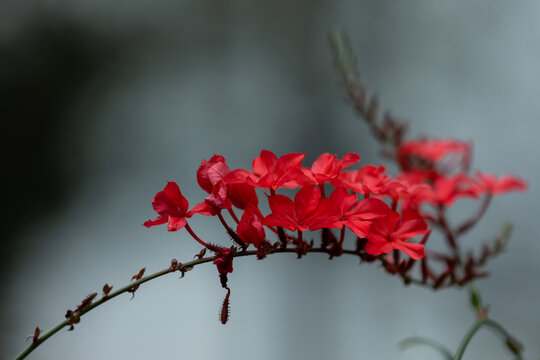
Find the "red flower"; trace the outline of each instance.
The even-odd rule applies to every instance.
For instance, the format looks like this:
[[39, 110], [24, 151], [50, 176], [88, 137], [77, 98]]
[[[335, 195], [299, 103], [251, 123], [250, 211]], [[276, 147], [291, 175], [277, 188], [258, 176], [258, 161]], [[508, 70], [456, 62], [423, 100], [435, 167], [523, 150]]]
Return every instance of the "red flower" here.
[[247, 183], [255, 187], [260, 187], [275, 190], [280, 187], [294, 188], [299, 186], [304, 177], [304, 175], [300, 167], [301, 162], [305, 154], [290, 153], [284, 155], [279, 158], [273, 153], [267, 150], [262, 150], [259, 157], [255, 158], [252, 163], [254, 176], [250, 176], [246, 178]]
[[371, 225], [371, 221], [377, 218], [384, 217], [388, 213], [389, 209], [388, 205], [379, 199], [371, 198], [358, 201], [357, 195], [348, 193], [344, 188], [339, 187], [333, 191], [330, 197], [322, 200], [317, 213], [311, 221], [310, 230], [314, 231], [321, 228], [334, 228], [341, 229], [346, 226], [358, 236], [364, 238], [369, 231]]
[[426, 222], [415, 212], [405, 212], [401, 218], [398, 212], [390, 211], [386, 217], [374, 220], [369, 233], [367, 237], [368, 241], [365, 248], [368, 254], [373, 255], [378, 255], [384, 253], [390, 253], [394, 250], [400, 250], [409, 255], [412, 259], [417, 260], [424, 256], [424, 244], [418, 244], [404, 241], [420, 234], [425, 234], [429, 231]]
[[243, 214], [237, 227], [237, 234], [245, 243], [249, 244], [253, 244], [256, 248], [260, 248], [260, 246], [264, 243], [265, 239], [265, 231], [263, 225], [263, 217], [261, 213], [257, 207], [253, 204], [249, 204]]
[[204, 190], [208, 193], [212, 193], [214, 185], [218, 183], [230, 170], [226, 164], [224, 156], [218, 155], [214, 155], [208, 160], [203, 160], [197, 171], [197, 181], [200, 186]]
[[258, 198], [253, 187], [245, 183], [229, 183], [224, 180], [231, 171], [225, 162], [225, 158], [220, 155], [214, 155], [209, 161], [203, 160], [197, 172], [197, 181], [203, 190], [211, 194], [205, 198], [204, 202], [197, 205], [190, 211], [190, 215], [197, 213], [208, 216], [215, 215], [222, 209], [230, 209], [232, 205], [244, 210], [248, 203], [258, 204]]
[[152, 202], [153, 209], [160, 215], [155, 219], [146, 221], [143, 225], [149, 228], [149, 227], [163, 224], [168, 222], [168, 231], [176, 231], [182, 228], [186, 225], [185, 217], [190, 217], [187, 213], [189, 204], [187, 199], [182, 194], [178, 186], [175, 182], [168, 182], [163, 191], [158, 192]]
[[439, 176], [435, 181], [432, 187], [432, 191], [427, 200], [438, 205], [452, 206], [457, 197], [471, 197], [476, 198], [482, 190], [470, 177], [463, 173], [460, 173], [450, 177]]
[[[457, 140], [447, 139], [418, 139], [404, 142], [399, 146], [397, 153], [397, 159], [403, 170], [408, 171], [418, 167], [418, 165], [422, 168], [422, 165], [431, 165], [435, 163], [440, 163], [445, 157], [452, 156], [467, 169], [469, 165], [471, 154], [471, 144]], [[428, 164], [418, 164], [411, 162], [411, 155], [428, 162]], [[446, 165], [448, 171], [457, 164], [455, 162]]]
[[518, 177], [511, 175], [504, 175], [499, 178], [492, 174], [477, 172], [477, 176], [483, 189], [484, 189], [489, 193], [493, 195], [501, 194], [506, 192], [515, 191], [523, 191], [527, 190], [527, 183], [523, 180]]
[[385, 174], [386, 168], [383, 166], [366, 165], [355, 171], [342, 171], [335, 182], [335, 186], [341, 186], [359, 193], [368, 196], [372, 193], [377, 194], [383, 189], [385, 182], [389, 175]]
[[283, 195], [274, 195], [268, 197], [269, 203], [272, 213], [267, 216], [264, 220], [264, 224], [270, 226], [279, 226], [292, 231], [298, 230], [302, 231], [306, 231], [309, 225], [310, 218], [314, 214], [318, 207], [321, 195], [319, 188], [312, 183], [303, 187], [295, 196], [294, 202], [289, 198]]
[[398, 150], [398, 158], [407, 155], [413, 155], [421, 157], [426, 160], [436, 162], [451, 154], [468, 154], [471, 152], [471, 148], [470, 144], [459, 140], [443, 139], [419, 139], [415, 140], [410, 140], [402, 143]]
[[335, 179], [343, 169], [360, 161], [360, 155], [353, 153], [349, 153], [343, 156], [341, 160], [337, 160], [337, 155], [332, 155], [328, 153], [324, 153], [318, 157], [318, 158], [312, 165], [311, 169], [304, 169], [304, 174], [315, 183], [321, 185], [325, 182], [329, 182]]

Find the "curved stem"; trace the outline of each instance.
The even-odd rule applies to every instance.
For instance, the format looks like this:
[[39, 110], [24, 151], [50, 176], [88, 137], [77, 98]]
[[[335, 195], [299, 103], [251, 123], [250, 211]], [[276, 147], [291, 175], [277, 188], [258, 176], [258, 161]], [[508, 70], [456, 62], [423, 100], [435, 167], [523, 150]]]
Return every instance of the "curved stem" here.
[[229, 208], [228, 211], [231, 216], [236, 223], [237, 225], [239, 222], [239, 220], [234, 211], [232, 208]]
[[446, 216], [446, 208], [440, 205], [438, 213], [438, 223], [445, 235], [448, 243], [450, 247], [454, 254], [455, 259], [459, 263], [461, 263], [461, 258], [459, 246], [456, 235], [448, 223]]
[[484, 198], [484, 199], [482, 203], [474, 216], [470, 219], [458, 227], [456, 231], [456, 235], [460, 235], [466, 232], [479, 222], [485, 213], [490, 204], [492, 197], [491, 193]]
[[[506, 330], [503, 326], [496, 322], [490, 319], [484, 318], [485, 319], [480, 319], [475, 322], [472, 327], [468, 330], [459, 346], [459, 347], [453, 360], [461, 360], [466, 349], [468, 345], [472, 338], [475, 334], [481, 327], [485, 325], [490, 327], [495, 330], [506, 338], [507, 345], [512, 337]], [[516, 353], [518, 359], [522, 359], [519, 353]]]
[[[79, 318], [97, 307], [123, 293], [128, 292], [135, 287], [169, 273], [175, 272], [176, 270], [172, 270], [170, 267], [154, 273], [128, 284], [92, 303], [75, 313]], [[69, 319], [66, 319], [39, 337], [15, 358], [15, 360], [21, 360], [25, 358], [45, 341], [63, 328], [69, 325]], [[179, 270], [191, 268], [204, 263], [213, 261], [215, 257], [211, 256], [183, 263]], [[254, 250], [249, 251], [244, 251], [236, 253], [233, 257], [240, 257], [256, 255], [258, 251]], [[272, 253], [296, 253], [296, 249], [288, 248], [285, 249], [282, 248], [272, 251]], [[329, 253], [327, 249], [317, 248], [307, 249], [307, 253]], [[344, 254], [354, 255], [358, 256], [358, 252], [351, 250], [343, 250]]]
[[186, 223], [185, 228], [192, 237], [198, 242], [205, 247], [208, 248], [213, 251], [212, 248], [213, 247], [209, 244], [208, 244], [198, 237], [189, 225], [189, 224]]
[[220, 212], [218, 212], [217, 216], [229, 235], [232, 239], [234, 241], [240, 246], [244, 249], [248, 246], [238, 235], [227, 223]]
[[345, 237], [345, 228], [347, 227], [343, 226], [341, 229], [340, 235], [339, 246], [341, 248], [343, 244]]
[[486, 323], [487, 319], [480, 319], [474, 323], [472, 327], [468, 330], [459, 346], [459, 347], [454, 358], [454, 360], [460, 360], [462, 357], [464, 353], [467, 346], [474, 335], [479, 329], [480, 327]]

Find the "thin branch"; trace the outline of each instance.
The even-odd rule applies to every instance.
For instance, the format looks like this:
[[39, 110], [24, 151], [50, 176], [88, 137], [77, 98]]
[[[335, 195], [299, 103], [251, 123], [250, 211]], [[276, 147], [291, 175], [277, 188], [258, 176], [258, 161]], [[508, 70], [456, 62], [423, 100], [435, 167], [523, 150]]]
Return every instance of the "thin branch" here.
[[399, 146], [405, 134], [406, 126], [388, 113], [380, 116], [379, 111], [379, 103], [376, 96], [368, 93], [368, 90], [362, 81], [356, 68], [356, 59], [354, 55], [350, 41], [346, 33], [342, 29], [337, 29], [329, 33], [328, 40], [334, 63], [346, 91], [348, 99], [351, 103], [360, 117], [364, 119], [371, 129], [376, 139], [384, 143], [388, 143], [395, 147]]
[[456, 232], [455, 232], [457, 236], [464, 234], [466, 232], [479, 222], [485, 213], [487, 209], [488, 208], [492, 198], [492, 194], [488, 194], [484, 199], [476, 213], [472, 218], [465, 222], [457, 228]]
[[518, 360], [522, 359], [521, 352], [521, 346], [506, 330], [503, 326], [496, 322], [490, 319], [485, 318], [477, 320], [465, 335], [455, 355], [454, 360], [461, 360], [466, 349], [469, 343], [478, 330], [484, 325], [490, 327], [498, 333], [505, 337], [505, 343], [510, 350], [516, 355]]
[[[215, 260], [215, 256], [210, 256], [188, 262], [182, 264], [176, 269], [169, 268], [159, 271], [128, 284], [90, 304], [79, 311], [74, 313], [77, 317], [81, 317], [92, 310], [110, 300], [137, 287], [142, 284], [177, 270], [186, 271], [198, 265]], [[42, 335], [34, 341], [22, 352], [14, 360], [21, 360], [25, 358], [34, 350], [49, 338], [66, 326], [70, 325], [70, 320], [66, 319]], [[245, 251], [237, 252], [233, 257], [240, 257], [258, 255], [255, 249], [250, 251]], [[280, 248], [272, 251], [272, 253], [296, 253], [296, 249], [290, 248], [284, 249]], [[329, 250], [320, 248], [312, 248], [307, 250], [308, 253], [322, 253], [329, 254]], [[343, 250], [343, 254], [359, 256], [358, 252], [351, 250]]]

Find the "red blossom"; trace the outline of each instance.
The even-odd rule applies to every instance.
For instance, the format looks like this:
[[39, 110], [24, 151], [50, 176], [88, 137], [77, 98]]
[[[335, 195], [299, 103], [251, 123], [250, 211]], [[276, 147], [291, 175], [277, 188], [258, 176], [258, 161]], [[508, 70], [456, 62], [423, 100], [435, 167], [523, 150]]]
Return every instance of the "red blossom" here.
[[264, 217], [256, 206], [252, 204], [249, 204], [243, 214], [237, 227], [237, 231], [238, 235], [245, 243], [249, 244], [253, 244], [256, 248], [260, 248], [260, 246], [264, 243], [265, 239], [265, 231], [263, 225], [263, 221]]
[[371, 221], [377, 218], [384, 217], [390, 209], [387, 204], [378, 199], [370, 198], [358, 201], [357, 195], [348, 193], [344, 188], [338, 187], [332, 193], [329, 197], [322, 200], [316, 214], [311, 221], [310, 230], [314, 231], [321, 228], [334, 228], [341, 229], [346, 226], [358, 236], [362, 238], [368, 233], [371, 225]]
[[319, 156], [310, 169], [304, 169], [305, 175], [315, 183], [319, 184], [320, 186], [325, 182], [333, 181], [340, 173], [343, 169], [360, 161], [360, 156], [355, 153], [349, 153], [343, 156], [341, 160], [337, 160], [337, 155], [333, 155], [328, 153], [324, 153]]
[[234, 183], [230, 183], [224, 180], [231, 171], [225, 162], [225, 158], [220, 155], [214, 155], [209, 161], [203, 160], [197, 172], [197, 181], [203, 190], [211, 194], [205, 198], [204, 202], [197, 205], [190, 211], [190, 215], [197, 213], [208, 216], [216, 215], [221, 209], [230, 209], [232, 205], [244, 210], [248, 203], [258, 204], [258, 200], [254, 188], [244, 182]]
[[347, 189], [369, 196], [372, 194], [379, 194], [382, 189], [383, 189], [385, 181], [389, 178], [385, 172], [386, 168], [383, 166], [366, 165], [358, 170], [352, 171], [342, 171], [334, 183], [335, 186], [341, 186]]
[[436, 179], [432, 187], [432, 193], [428, 196], [427, 200], [435, 204], [440, 205], [451, 206], [458, 197], [471, 197], [476, 198], [482, 190], [476, 183], [476, 182], [467, 175], [463, 173], [460, 173], [450, 177], [441, 176]]
[[230, 170], [226, 164], [224, 156], [218, 155], [214, 155], [208, 160], [203, 160], [197, 171], [197, 181], [200, 186], [204, 190], [208, 193], [212, 193], [214, 185], [220, 181]]
[[397, 157], [399, 162], [403, 169], [407, 170], [410, 169], [409, 156], [415, 156], [432, 163], [436, 163], [451, 155], [457, 155], [461, 157], [461, 161], [467, 166], [471, 155], [471, 146], [469, 143], [452, 139], [418, 139], [414, 140], [410, 140], [402, 143], [397, 150]]
[[369, 255], [378, 255], [384, 253], [390, 253], [394, 250], [399, 250], [404, 252], [415, 260], [421, 259], [424, 255], [424, 244], [418, 244], [404, 241], [418, 235], [425, 234], [429, 232], [427, 225], [423, 219], [415, 212], [405, 211], [402, 218], [396, 211], [390, 211], [386, 217], [374, 220], [367, 238], [366, 250]]
[[286, 154], [278, 158], [273, 152], [266, 150], [262, 150], [259, 157], [255, 158], [252, 163], [254, 176], [251, 175], [246, 178], [247, 183], [255, 187], [260, 187], [275, 190], [281, 187], [291, 188], [298, 187], [304, 178], [304, 174], [300, 167], [301, 162], [306, 154], [292, 153]]
[[527, 190], [527, 183], [520, 178], [512, 175], [504, 175], [498, 178], [495, 175], [487, 173], [477, 172], [477, 176], [479, 180], [480, 186], [487, 192], [492, 195], [496, 195], [512, 191], [523, 191]]
[[392, 199], [393, 203], [397, 203], [397, 201], [401, 199], [408, 198], [409, 194], [409, 190], [411, 186], [406, 182], [395, 179], [391, 179], [387, 181], [386, 180], [379, 194], [388, 196]]
[[264, 224], [270, 226], [279, 226], [292, 231], [298, 230], [302, 231], [306, 231], [309, 225], [310, 219], [317, 209], [321, 197], [321, 193], [318, 187], [312, 184], [308, 184], [298, 191], [294, 199], [294, 204], [291, 199], [283, 195], [274, 195], [268, 197], [269, 203], [272, 213], [264, 219]]
[[175, 182], [168, 182], [163, 191], [158, 192], [152, 202], [153, 209], [160, 215], [155, 219], [146, 221], [143, 225], [149, 228], [149, 227], [163, 224], [168, 222], [168, 231], [176, 231], [182, 229], [186, 224], [185, 218], [191, 216], [187, 214], [189, 204], [187, 199], [182, 194], [178, 186]]

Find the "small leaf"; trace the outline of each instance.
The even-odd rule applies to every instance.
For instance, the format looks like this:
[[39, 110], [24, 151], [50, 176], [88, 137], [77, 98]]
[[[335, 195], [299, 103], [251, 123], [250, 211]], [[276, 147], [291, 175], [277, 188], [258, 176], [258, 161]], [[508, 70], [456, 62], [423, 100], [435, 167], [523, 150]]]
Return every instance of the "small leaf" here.
[[477, 289], [476, 288], [473, 284], [469, 285], [470, 302], [473, 307], [476, 311], [478, 313], [479, 313], [483, 310], [483, 306], [481, 296]]
[[205, 256], [207, 248], [203, 248], [199, 253], [194, 256], [194, 258], [202, 259]]
[[132, 275], [132, 280], [140, 280], [143, 276], [145, 272], [146, 268], [142, 268], [139, 272], [139, 273], [133, 276]]
[[38, 327], [36, 327], [34, 332], [33, 339], [32, 337], [33, 342], [37, 342], [40, 334], [41, 333], [41, 329]]
[[41, 329], [38, 327], [36, 327], [33, 334], [28, 336], [25, 340], [32, 339], [32, 342], [35, 343], [39, 340], [39, 336], [41, 332]]
[[103, 287], [102, 292], [103, 290], [103, 297], [107, 297], [112, 289], [113, 287], [108, 285], [107, 282]]
[[92, 304], [93, 299], [97, 296], [97, 292], [94, 292], [82, 300], [81, 304], [78, 305], [75, 311], [78, 312], [80, 312], [87, 307]]

